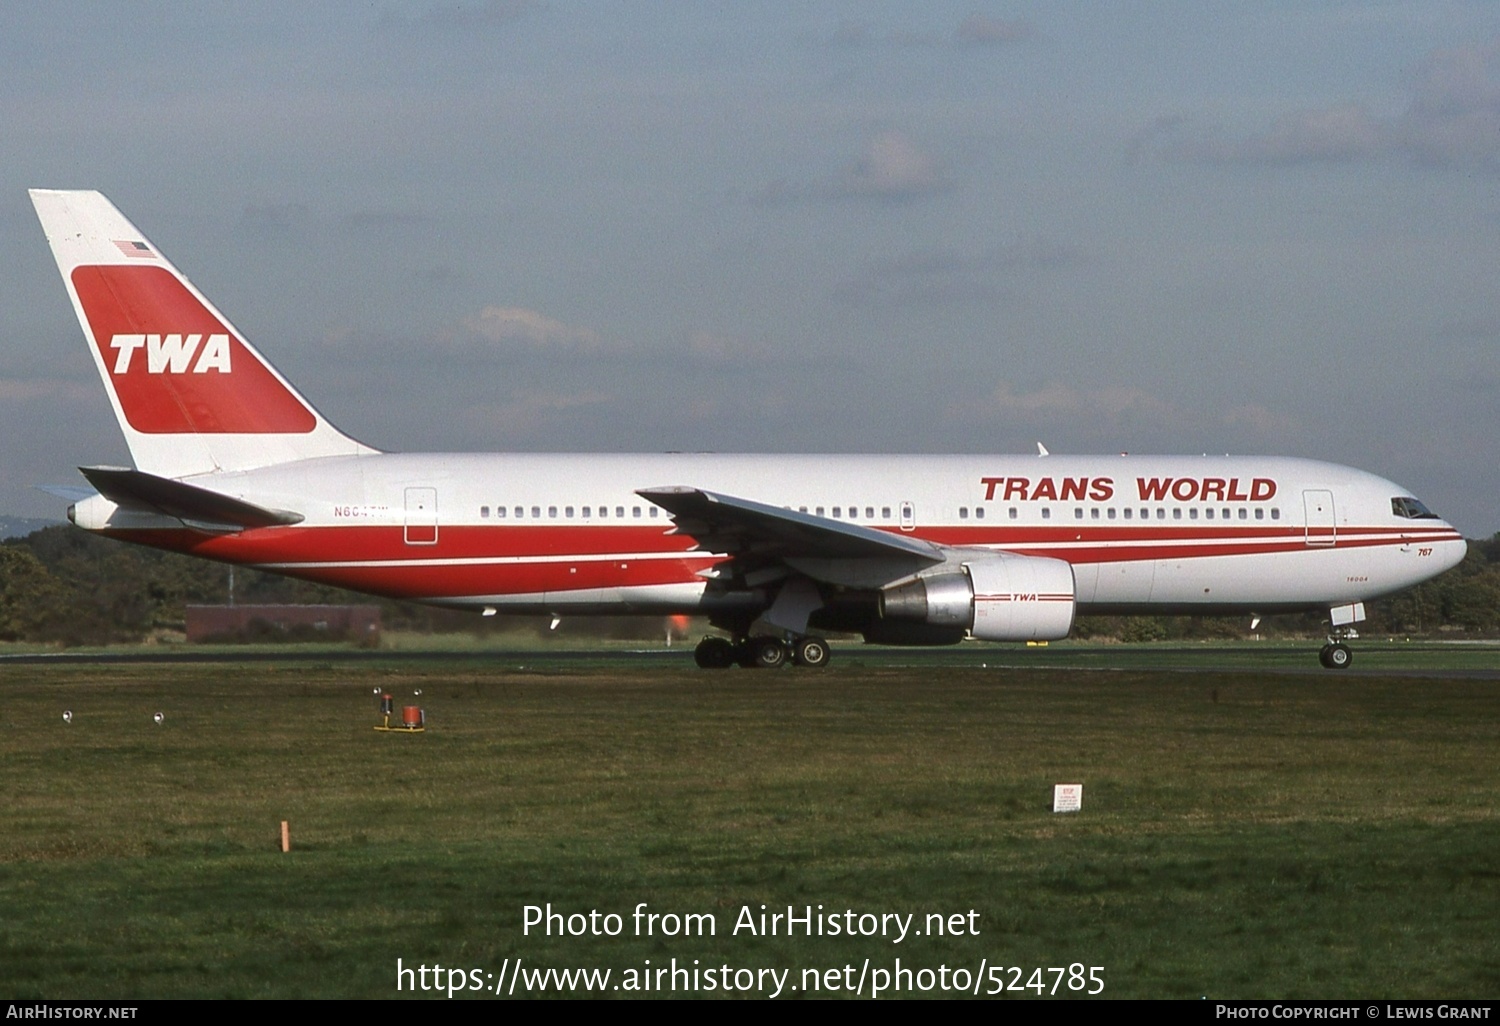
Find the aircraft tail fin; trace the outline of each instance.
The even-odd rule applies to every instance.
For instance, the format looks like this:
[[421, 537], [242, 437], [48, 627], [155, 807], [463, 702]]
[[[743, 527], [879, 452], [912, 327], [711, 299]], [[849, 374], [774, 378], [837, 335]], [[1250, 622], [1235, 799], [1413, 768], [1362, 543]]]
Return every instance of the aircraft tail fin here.
[[131, 223], [101, 194], [94, 191], [30, 190], [30, 194], [137, 469], [161, 477], [176, 478], [222, 470], [244, 470], [309, 458], [374, 452], [331, 426]]

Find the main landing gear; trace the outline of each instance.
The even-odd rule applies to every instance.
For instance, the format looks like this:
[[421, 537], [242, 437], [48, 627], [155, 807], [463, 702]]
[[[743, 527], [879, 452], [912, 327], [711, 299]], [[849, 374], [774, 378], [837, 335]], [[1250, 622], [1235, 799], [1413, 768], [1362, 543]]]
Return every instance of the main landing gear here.
[[724, 669], [736, 664], [748, 668], [778, 668], [790, 662], [799, 666], [820, 667], [827, 665], [831, 654], [827, 641], [817, 636], [800, 636], [789, 642], [770, 636], [743, 638], [733, 641], [717, 636], [703, 638], [695, 648], [694, 657], [698, 667], [709, 669]]

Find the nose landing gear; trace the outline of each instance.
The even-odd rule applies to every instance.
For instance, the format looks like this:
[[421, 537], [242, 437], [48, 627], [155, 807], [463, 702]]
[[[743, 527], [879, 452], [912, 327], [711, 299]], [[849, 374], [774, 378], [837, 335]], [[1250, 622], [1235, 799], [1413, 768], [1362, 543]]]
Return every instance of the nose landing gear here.
[[1352, 653], [1348, 646], [1341, 640], [1330, 638], [1329, 642], [1320, 650], [1319, 659], [1322, 666], [1329, 669], [1345, 669], [1352, 663]]

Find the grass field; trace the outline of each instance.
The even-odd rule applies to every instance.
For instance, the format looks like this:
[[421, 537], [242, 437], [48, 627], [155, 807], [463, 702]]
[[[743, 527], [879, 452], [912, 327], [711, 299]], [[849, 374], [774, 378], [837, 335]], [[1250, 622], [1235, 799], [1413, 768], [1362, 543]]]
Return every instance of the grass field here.
[[[1044, 650], [966, 649], [948, 661], [842, 649], [828, 671], [701, 673], [682, 657], [556, 661], [420, 660], [26, 666], [0, 665], [0, 751], [11, 812], [0, 835], [0, 997], [396, 996], [396, 962], [499, 973], [507, 966], [612, 969], [611, 985], [647, 965], [790, 969], [793, 987], [804, 969], [962, 969], [1102, 965], [1106, 997], [1494, 997], [1500, 994], [1500, 681], [1318, 672], [1305, 645], [1264, 654], [1280, 673], [1214, 669], [1254, 658], [1172, 648], [1156, 654], [1157, 670], [1093, 671], [1088, 651]], [[978, 936], [838, 937], [731, 934], [742, 906], [871, 913], [977, 913]], [[620, 913], [619, 937], [523, 934], [523, 907], [549, 903], [561, 913]], [[1361, 644], [1358, 666], [1393, 662], [1495, 668], [1495, 649], [1414, 650]], [[714, 915], [714, 937], [635, 936], [630, 913], [642, 901], [653, 911]], [[375, 687], [426, 710], [430, 730], [414, 737], [376, 733]], [[1084, 782], [1082, 814], [1051, 814], [1052, 785]], [[280, 821], [291, 822], [292, 852], [279, 852]]]

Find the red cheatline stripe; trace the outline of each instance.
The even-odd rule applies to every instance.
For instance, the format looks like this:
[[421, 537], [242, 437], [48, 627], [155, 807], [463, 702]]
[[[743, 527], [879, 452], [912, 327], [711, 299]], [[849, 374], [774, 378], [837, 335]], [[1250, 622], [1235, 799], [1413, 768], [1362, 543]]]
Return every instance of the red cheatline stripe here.
[[[533, 527], [499, 528], [441, 527], [437, 545], [408, 546], [401, 526], [382, 527], [283, 527], [210, 538], [196, 533], [159, 530], [116, 533], [143, 542], [228, 561], [289, 567], [454, 565], [482, 561], [497, 563], [709, 558], [714, 554], [694, 552], [690, 538], [664, 535], [659, 528]], [[1301, 530], [1279, 536], [1184, 532], [1169, 537], [1145, 538], [1072, 532], [1065, 538], [1052, 531], [1011, 531], [964, 539], [965, 544], [1030, 555], [1052, 556], [1074, 562], [1125, 562], [1300, 551], [1309, 546]], [[1335, 548], [1405, 545], [1460, 539], [1453, 530], [1417, 536], [1409, 532], [1357, 528], [1340, 531]]]

